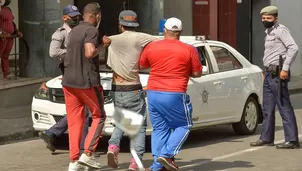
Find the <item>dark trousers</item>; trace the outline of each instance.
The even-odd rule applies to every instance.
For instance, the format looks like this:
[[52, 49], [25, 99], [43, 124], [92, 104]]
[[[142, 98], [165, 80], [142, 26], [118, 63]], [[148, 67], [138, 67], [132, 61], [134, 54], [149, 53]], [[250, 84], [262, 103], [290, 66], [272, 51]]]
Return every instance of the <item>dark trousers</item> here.
[[[46, 132], [47, 135], [49, 136], [53, 136], [58, 137], [62, 135], [68, 130], [67, 117], [66, 115], [64, 118], [63, 118], [49, 129]], [[85, 139], [88, 133], [89, 123], [89, 111], [88, 107], [85, 107], [85, 116], [84, 129], [83, 127], [81, 142], [80, 146], [80, 150], [84, 150], [84, 147]]]
[[285, 139], [286, 142], [294, 141], [298, 141], [298, 131], [296, 119], [295, 115], [294, 110], [291, 104], [290, 97], [288, 89], [288, 83], [290, 79], [282, 81], [281, 98], [278, 95], [278, 85], [280, 80], [280, 76], [274, 76], [269, 72], [265, 72], [264, 76], [263, 93], [263, 119], [262, 130], [260, 139], [264, 141], [270, 142], [274, 141], [275, 125], [275, 108], [277, 104], [277, 106], [281, 115], [284, 129]]

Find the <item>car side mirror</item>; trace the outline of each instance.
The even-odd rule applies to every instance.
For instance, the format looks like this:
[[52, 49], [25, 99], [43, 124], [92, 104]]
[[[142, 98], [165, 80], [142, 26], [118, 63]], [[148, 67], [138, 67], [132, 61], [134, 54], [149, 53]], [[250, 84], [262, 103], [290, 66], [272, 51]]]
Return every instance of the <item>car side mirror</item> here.
[[143, 124], [143, 116], [134, 112], [116, 107], [115, 108], [113, 115], [112, 124], [118, 127], [119, 128], [129, 136], [133, 137], [137, 135], [141, 128]]
[[202, 66], [202, 73], [205, 74], [209, 74], [209, 71], [207, 66]]

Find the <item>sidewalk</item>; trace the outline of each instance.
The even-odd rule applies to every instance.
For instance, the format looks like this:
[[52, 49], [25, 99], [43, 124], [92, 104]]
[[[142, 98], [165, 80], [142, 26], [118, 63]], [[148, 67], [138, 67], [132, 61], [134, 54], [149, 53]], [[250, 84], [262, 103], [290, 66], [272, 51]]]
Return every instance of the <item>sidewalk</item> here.
[[[0, 145], [8, 143], [12, 141], [27, 139], [32, 138], [38, 136], [35, 132], [32, 127], [32, 121], [30, 111], [31, 113], [31, 107], [29, 106], [20, 106], [16, 107], [7, 109], [0, 108]], [[290, 93], [293, 94], [297, 94], [302, 93], [302, 76], [298, 77], [292, 77], [292, 79], [289, 85]]]
[[289, 88], [290, 94], [297, 94], [302, 93], [302, 76], [293, 76], [291, 79], [290, 83], [289, 84]]
[[34, 131], [32, 127], [32, 121], [30, 113], [31, 111], [31, 106], [20, 106], [14, 108], [6, 109], [0, 108], [0, 145], [8, 143], [12, 141], [21, 140], [35, 137], [36, 136]]

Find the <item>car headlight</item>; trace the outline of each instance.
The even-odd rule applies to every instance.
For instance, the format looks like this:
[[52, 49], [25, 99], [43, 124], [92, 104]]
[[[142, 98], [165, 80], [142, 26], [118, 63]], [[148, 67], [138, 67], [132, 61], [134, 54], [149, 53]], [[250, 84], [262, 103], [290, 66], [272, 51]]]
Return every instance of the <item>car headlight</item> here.
[[49, 100], [50, 99], [49, 90], [49, 89], [46, 85], [46, 83], [42, 83], [40, 87], [37, 92], [36, 92], [34, 97], [37, 99], [45, 100]]

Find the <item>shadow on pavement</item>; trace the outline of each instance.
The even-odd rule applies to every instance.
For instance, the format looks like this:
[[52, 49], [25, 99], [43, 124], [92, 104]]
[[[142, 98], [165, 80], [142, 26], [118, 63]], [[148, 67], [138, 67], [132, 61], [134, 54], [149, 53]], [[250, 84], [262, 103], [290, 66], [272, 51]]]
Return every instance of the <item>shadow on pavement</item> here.
[[[256, 166], [251, 163], [252, 162], [242, 161], [225, 162], [219, 161], [212, 161], [209, 159], [200, 159], [196, 160], [193, 160], [189, 162], [177, 161], [176, 162], [178, 166], [179, 166], [181, 171], [209, 171], [220, 170], [224, 170], [232, 168], [251, 168]], [[143, 163], [145, 168], [147, 168], [151, 166], [153, 162], [152, 160], [144, 160]], [[129, 167], [129, 163], [120, 163], [119, 166], [120, 167], [119, 170], [126, 169]], [[102, 171], [109, 171], [113, 169], [106, 166], [101, 168]]]
[[[241, 136], [242, 135], [237, 135], [233, 130], [231, 126], [227, 125], [220, 125], [222, 126], [212, 127], [206, 128], [202, 130], [196, 130], [191, 132], [186, 142], [183, 147], [183, 149], [187, 149], [199, 147], [203, 147], [214, 144], [224, 142], [229, 142], [240, 143], [244, 142], [240, 139], [245, 138], [251, 136], [258, 136], [252, 141], [257, 141], [260, 135], [261, 131], [261, 125], [259, 125], [257, 130], [256, 130], [255, 134], [251, 135]], [[283, 129], [283, 127], [281, 126], [276, 126], [274, 131], [278, 131]]]
[[[231, 126], [227, 125], [220, 125], [222, 126], [211, 127], [200, 130], [191, 131], [187, 141], [185, 143], [183, 147], [183, 149], [187, 149], [199, 147], [203, 147], [214, 144], [223, 142], [227, 142], [242, 143], [241, 139], [250, 136], [241, 136], [236, 134], [233, 130]], [[62, 150], [68, 150], [68, 137], [67, 135], [63, 135], [63, 136], [57, 139], [56, 148]], [[98, 152], [106, 153], [107, 151], [108, 141], [110, 137], [102, 137], [98, 146], [97, 151]], [[121, 147], [120, 152], [121, 152], [125, 153], [130, 152], [129, 145], [130, 147], [129, 139], [126, 137], [121, 140]], [[146, 141], [146, 153], [151, 152], [151, 138], [147, 136]], [[256, 141], [259, 137], [261, 130], [261, 125], [259, 125], [254, 135], [249, 135], [252, 136], [258, 135], [257, 136], [254, 141]], [[283, 129], [283, 127], [281, 126], [276, 126], [274, 131], [278, 131]]]

